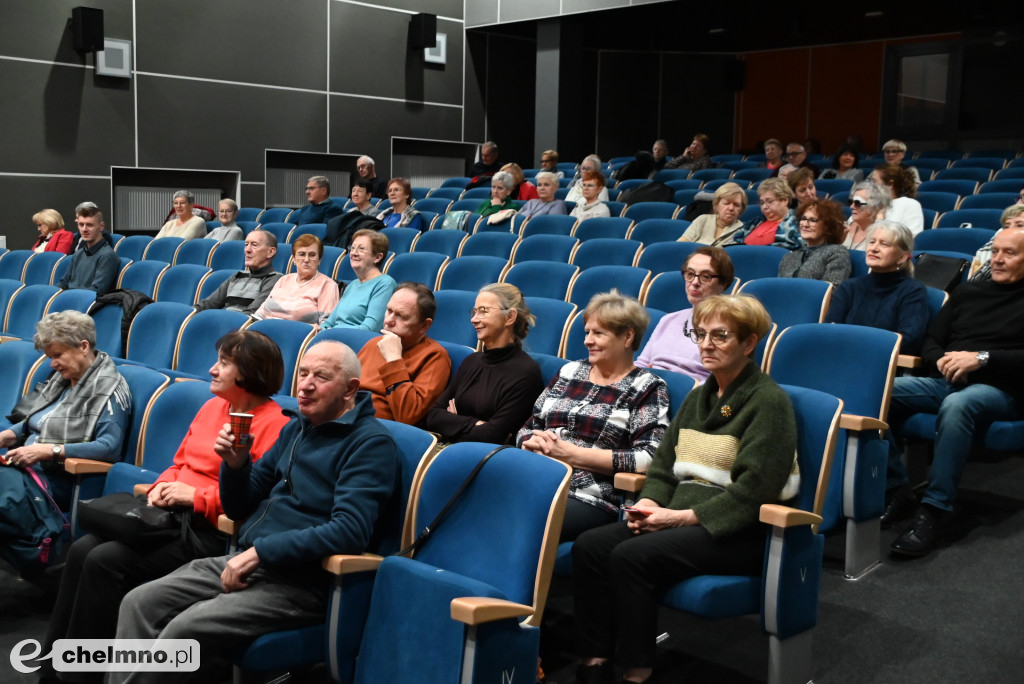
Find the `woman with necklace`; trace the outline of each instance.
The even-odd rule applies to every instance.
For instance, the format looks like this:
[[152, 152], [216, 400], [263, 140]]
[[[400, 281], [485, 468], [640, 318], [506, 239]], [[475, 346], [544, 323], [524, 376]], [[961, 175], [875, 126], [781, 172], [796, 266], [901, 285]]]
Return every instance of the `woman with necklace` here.
[[293, 262], [297, 271], [280, 278], [265, 301], [253, 315], [257, 319], [274, 318], [295, 320], [316, 326], [327, 317], [339, 301], [338, 285], [329, 277], [318, 271], [323, 252], [323, 243], [313, 234], [303, 234], [292, 243]]
[[847, 233], [842, 245], [851, 250], [865, 251], [867, 239], [867, 230], [890, 205], [890, 199], [885, 189], [868, 181], [856, 184], [848, 202], [851, 208], [851, 216], [847, 224]]

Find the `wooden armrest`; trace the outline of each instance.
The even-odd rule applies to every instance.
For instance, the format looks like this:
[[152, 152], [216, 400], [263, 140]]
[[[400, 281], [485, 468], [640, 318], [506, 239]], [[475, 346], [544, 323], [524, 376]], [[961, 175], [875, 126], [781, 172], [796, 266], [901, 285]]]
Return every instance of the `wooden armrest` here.
[[378, 568], [384, 557], [372, 554], [356, 555], [339, 555], [330, 556], [324, 559], [321, 566], [327, 571], [336, 575], [340, 575], [375, 570]]
[[822, 521], [821, 516], [805, 511], [777, 504], [763, 504], [760, 509], [760, 521], [776, 527], [786, 528], [801, 525], [819, 525]]
[[897, 358], [897, 367], [911, 369], [921, 367], [922, 363], [921, 357], [909, 355], [899, 354]]
[[840, 417], [839, 426], [844, 429], [859, 431], [876, 430], [885, 430], [889, 427], [886, 422], [870, 417], [843, 413]]
[[101, 474], [109, 471], [113, 464], [108, 462], [76, 458], [69, 458], [64, 462], [65, 471], [70, 474], [75, 475]]
[[462, 597], [451, 600], [451, 615], [453, 619], [469, 625], [477, 625], [509, 618], [527, 617], [535, 612], [532, 607], [499, 599], [484, 597]]
[[142, 495], [146, 495], [149, 489], [153, 486], [152, 483], [146, 484], [139, 483], [134, 485], [133, 490], [133, 494], [136, 496]]
[[642, 489], [646, 481], [646, 474], [620, 472], [614, 475], [614, 488], [628, 492], [637, 493]]
[[223, 514], [218, 516], [218, 522], [217, 526], [218, 530], [232, 536], [236, 534], [243, 523], [234, 520]]

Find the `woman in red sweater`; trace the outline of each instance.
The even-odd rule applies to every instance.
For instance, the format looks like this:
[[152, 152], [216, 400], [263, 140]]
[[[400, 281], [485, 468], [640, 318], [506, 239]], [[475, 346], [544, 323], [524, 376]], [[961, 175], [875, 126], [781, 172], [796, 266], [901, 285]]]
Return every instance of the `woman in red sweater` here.
[[64, 220], [60, 213], [52, 209], [44, 209], [33, 215], [32, 219], [39, 232], [39, 237], [32, 247], [33, 251], [39, 253], [46, 251], [55, 251], [67, 254], [71, 253], [73, 241], [73, 234], [64, 228]]
[[[212, 398], [200, 409], [174, 457], [173, 465], [165, 470], [148, 490], [147, 499], [151, 506], [191, 510], [192, 539], [177, 538], [172, 541], [134, 547], [87, 533], [70, 547], [46, 638], [47, 653], [57, 639], [114, 638], [121, 599], [131, 588], [163, 576], [195, 558], [224, 554], [226, 537], [215, 528], [218, 516], [223, 512], [219, 491], [220, 458], [213, 449], [217, 435], [234, 411], [253, 415], [249, 449], [254, 461], [273, 445], [280, 431], [289, 420], [270, 396], [280, 391], [285, 370], [280, 349], [271, 339], [256, 331], [234, 331], [217, 340], [218, 360], [210, 370]], [[103, 673], [96, 673], [98, 682]]]

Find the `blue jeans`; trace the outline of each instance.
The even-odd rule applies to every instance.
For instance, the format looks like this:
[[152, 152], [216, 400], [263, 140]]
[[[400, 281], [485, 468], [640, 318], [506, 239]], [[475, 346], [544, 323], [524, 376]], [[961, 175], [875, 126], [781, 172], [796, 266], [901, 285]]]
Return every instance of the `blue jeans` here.
[[992, 421], [1016, 419], [1017, 413], [1016, 404], [1010, 395], [990, 385], [978, 384], [964, 386], [951, 384], [940, 378], [898, 377], [895, 382], [888, 419], [893, 429], [888, 433], [889, 453], [887, 479], [889, 488], [907, 484], [909, 480], [894, 435], [899, 438], [903, 423], [914, 413], [937, 413], [933, 461], [929, 476], [929, 485], [921, 501], [946, 511], [952, 510], [958, 483], [972, 447], [976, 432], [987, 427]]

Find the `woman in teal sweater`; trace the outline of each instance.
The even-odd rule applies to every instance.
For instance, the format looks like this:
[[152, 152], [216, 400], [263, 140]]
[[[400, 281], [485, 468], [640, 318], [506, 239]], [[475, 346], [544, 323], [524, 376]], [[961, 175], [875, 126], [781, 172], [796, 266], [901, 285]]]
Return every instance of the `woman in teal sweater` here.
[[690, 394], [671, 423], [649, 469], [647, 481], [632, 512], [626, 512], [626, 520], [585, 532], [574, 543], [574, 600], [582, 660], [577, 673], [577, 682], [615, 682], [612, 657], [617, 651], [626, 682], [642, 682], [649, 678], [654, 660], [659, 599], [666, 589], [681, 581], [702, 574], [759, 574], [763, 563], [766, 533], [757, 521], [761, 504], [783, 502], [797, 495], [800, 475], [796, 463], [796, 426], [792, 408], [784, 391], [750, 360], [756, 344], [770, 329], [770, 317], [753, 297], [720, 295], [702, 300], [693, 311], [694, 328], [687, 333], [699, 347], [702, 363], [712, 374], [706, 382]]

